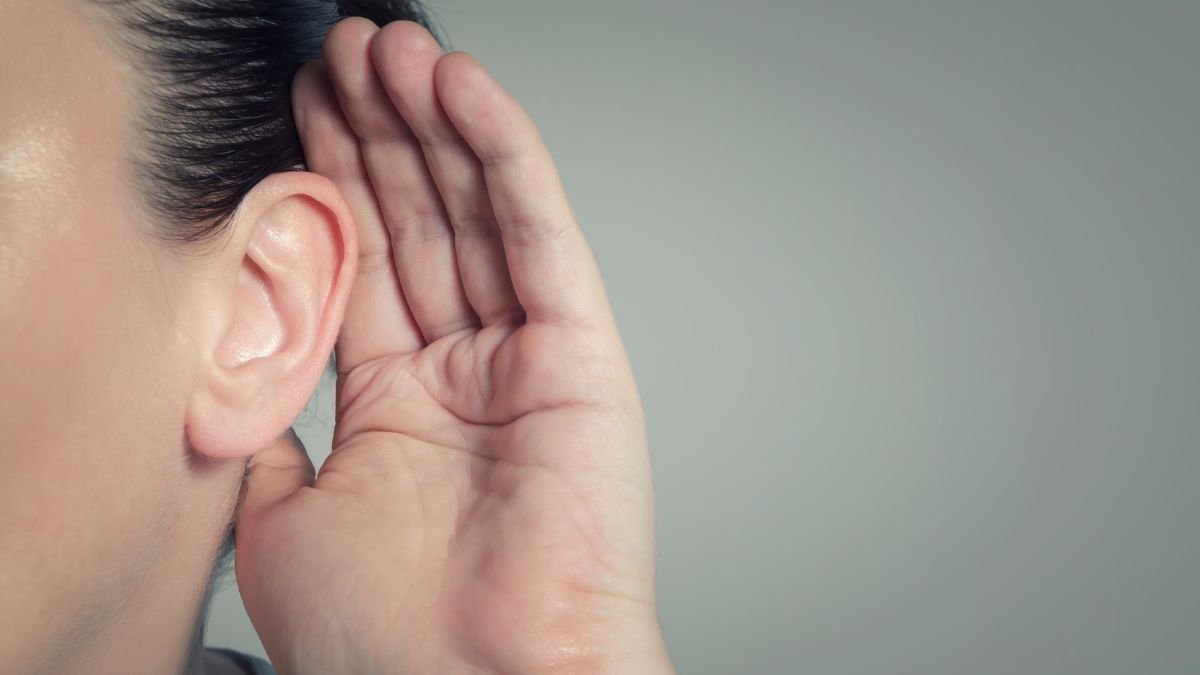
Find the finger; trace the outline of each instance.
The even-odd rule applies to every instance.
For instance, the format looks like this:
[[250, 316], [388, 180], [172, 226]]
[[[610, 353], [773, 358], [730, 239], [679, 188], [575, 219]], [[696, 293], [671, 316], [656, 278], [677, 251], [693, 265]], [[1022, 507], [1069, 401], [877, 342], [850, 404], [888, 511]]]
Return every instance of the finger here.
[[363, 18], [350, 18], [335, 25], [325, 43], [325, 53], [335, 92], [347, 119], [358, 138], [366, 171], [389, 235], [398, 277], [409, 308], [427, 342], [462, 329], [480, 325], [464, 293], [455, 254], [453, 235], [439, 194], [430, 176], [418, 143], [386, 96], [368, 57], [369, 44], [378, 27]]
[[[426, 28], [412, 21], [397, 21], [384, 26], [371, 42], [371, 57], [387, 95], [417, 139], [453, 227], [458, 264], [467, 298], [484, 326], [506, 320], [523, 320], [523, 314], [512, 285], [498, 228], [486, 187], [481, 163], [447, 118], [436, 98], [433, 79], [434, 67], [443, 54], [442, 49]], [[382, 190], [379, 198], [385, 202], [396, 197], [396, 191]], [[372, 177], [376, 184], [386, 184], [388, 176]]]
[[552, 160], [535, 125], [522, 108], [469, 53], [455, 52], [443, 56], [435, 68], [435, 89], [446, 114], [480, 160], [491, 201], [500, 228], [513, 286], [529, 321], [588, 324], [611, 320], [611, 311], [596, 261], [577, 223]]
[[271, 445], [252, 457], [248, 464], [236, 516], [235, 534], [238, 539], [254, 529], [257, 522], [274, 507], [304, 487], [313, 484], [315, 470], [303, 444], [293, 430], [289, 428], [286, 433]]
[[340, 189], [350, 206], [357, 224], [359, 245], [359, 257], [356, 278], [352, 287], [336, 347], [336, 361], [339, 372], [346, 372], [367, 361], [389, 354], [412, 352], [424, 346], [423, 337], [405, 302], [391, 253], [391, 245], [363, 167], [357, 139], [342, 115], [322, 62], [312, 62], [301, 68], [294, 80], [293, 97], [295, 116], [308, 168], [331, 179]]

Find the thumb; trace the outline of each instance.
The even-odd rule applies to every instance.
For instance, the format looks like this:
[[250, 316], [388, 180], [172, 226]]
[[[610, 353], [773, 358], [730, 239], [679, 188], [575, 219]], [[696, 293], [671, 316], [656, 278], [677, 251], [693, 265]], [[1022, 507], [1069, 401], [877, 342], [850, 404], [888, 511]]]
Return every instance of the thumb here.
[[235, 526], [235, 534], [253, 529], [256, 522], [273, 508], [303, 487], [311, 485], [315, 476], [315, 469], [303, 444], [293, 429], [289, 428], [285, 433], [269, 446], [251, 457], [248, 463], [240, 497]]

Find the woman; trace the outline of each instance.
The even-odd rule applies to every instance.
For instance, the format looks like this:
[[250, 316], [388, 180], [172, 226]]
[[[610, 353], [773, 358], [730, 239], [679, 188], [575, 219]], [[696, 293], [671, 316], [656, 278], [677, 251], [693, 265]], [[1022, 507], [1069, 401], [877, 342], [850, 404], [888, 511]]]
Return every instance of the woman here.
[[[0, 608], [10, 620], [0, 635], [0, 673], [222, 672], [234, 663], [197, 649], [195, 636], [215, 561], [234, 524], [238, 584], [252, 621], [279, 673], [671, 672], [654, 611], [652, 492], [644, 423], [636, 386], [595, 264], [536, 128], [518, 105], [466, 53], [445, 54], [410, 3], [301, 0], [5, 0], [0, 4], [0, 324], [1, 387]], [[339, 377], [334, 451], [317, 476], [288, 428], [312, 393], [333, 350]]]

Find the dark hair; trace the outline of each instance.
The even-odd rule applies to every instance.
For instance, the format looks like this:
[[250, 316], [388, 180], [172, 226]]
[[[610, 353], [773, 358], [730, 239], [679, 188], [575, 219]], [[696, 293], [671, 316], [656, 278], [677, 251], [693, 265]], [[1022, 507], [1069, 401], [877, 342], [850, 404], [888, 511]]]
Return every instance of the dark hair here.
[[291, 109], [291, 79], [303, 63], [320, 57], [323, 38], [341, 17], [362, 16], [380, 25], [396, 20], [413, 20], [425, 26], [440, 40], [419, 0], [95, 0], [118, 21], [120, 43], [130, 48], [141, 82], [137, 106], [137, 142], [130, 155], [138, 185], [154, 221], [153, 234], [175, 242], [202, 242], [222, 232], [248, 190], [272, 173], [304, 168], [304, 160]]

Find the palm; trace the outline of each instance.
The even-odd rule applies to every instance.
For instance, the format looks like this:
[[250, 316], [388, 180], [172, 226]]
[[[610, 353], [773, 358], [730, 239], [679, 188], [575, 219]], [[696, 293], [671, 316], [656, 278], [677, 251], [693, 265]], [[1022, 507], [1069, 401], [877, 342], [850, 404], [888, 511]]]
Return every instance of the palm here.
[[[524, 115], [473, 79], [472, 64], [438, 66], [439, 88], [434, 98], [432, 40], [412, 23], [380, 32], [360, 21], [336, 28], [326, 47], [333, 89], [316, 68], [297, 79], [297, 114], [311, 169], [339, 180], [361, 225], [359, 274], [338, 345], [339, 380], [334, 450], [311, 486], [300, 489], [239, 528], [237, 581], [270, 654], [287, 670], [342, 672], [345, 653], [371, 654], [370, 672], [531, 672], [598, 659], [611, 645], [613, 626], [653, 622], [653, 541], [649, 470], [640, 403], [597, 271], [564, 199], [555, 204], [557, 182], [547, 157], [540, 168], [518, 144]], [[370, 71], [369, 48], [381, 76], [364, 92], [363, 68]], [[500, 229], [488, 232], [481, 205], [488, 207]], [[396, 49], [406, 57], [400, 66], [380, 62]], [[493, 157], [463, 156], [477, 146], [493, 149]], [[491, 114], [478, 114], [483, 103], [494, 104]]]

